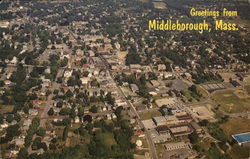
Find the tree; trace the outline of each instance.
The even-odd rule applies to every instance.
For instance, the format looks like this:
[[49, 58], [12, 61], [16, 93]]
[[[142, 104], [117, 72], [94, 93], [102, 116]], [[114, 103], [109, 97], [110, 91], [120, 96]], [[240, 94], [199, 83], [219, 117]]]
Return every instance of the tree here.
[[19, 126], [20, 125], [16, 124], [14, 125], [9, 126], [6, 130], [6, 137], [7, 141], [13, 140], [12, 139], [13, 137], [18, 136], [22, 133], [19, 131]]
[[201, 126], [207, 126], [209, 122], [207, 119], [205, 119], [199, 122], [200, 127]]
[[37, 150], [41, 148], [41, 138], [40, 137], [36, 137], [34, 141], [33, 142], [32, 147], [31, 145], [32, 150]]
[[199, 137], [198, 136], [196, 132], [194, 132], [190, 134], [189, 133], [188, 137], [191, 143], [193, 144], [197, 143]]
[[6, 120], [9, 124], [10, 123], [14, 120], [14, 118], [12, 114], [8, 114], [6, 118]]
[[98, 109], [94, 104], [89, 110], [89, 111], [93, 113], [97, 113]]
[[64, 118], [62, 122], [63, 124], [63, 125], [67, 126], [71, 124], [71, 119], [69, 117], [65, 117], [67, 118]]
[[24, 144], [26, 148], [30, 146], [32, 141], [33, 134], [27, 134], [24, 141], [25, 141], [25, 144]]
[[54, 115], [54, 109], [52, 108], [50, 108], [48, 112], [49, 117], [50, 116]]
[[37, 130], [36, 134], [39, 136], [44, 136], [46, 132], [47, 131], [43, 128], [41, 127]]
[[56, 105], [56, 107], [61, 108], [63, 105], [63, 101], [59, 101]]
[[59, 113], [61, 115], [69, 115], [71, 111], [70, 108], [62, 108]]
[[18, 159], [26, 159], [28, 156], [28, 152], [26, 148], [21, 148], [19, 151], [17, 158]]
[[140, 64], [141, 60], [141, 57], [136, 53], [128, 53], [126, 57], [126, 65], [135, 64]]
[[69, 98], [73, 96], [73, 93], [69, 90], [68, 90], [65, 95], [65, 97]]
[[63, 137], [62, 140], [65, 141], [67, 139], [68, 135], [69, 126], [66, 126], [64, 129], [63, 133]]
[[114, 105], [115, 99], [116, 98], [113, 98], [110, 92], [108, 94], [107, 92], [106, 98], [106, 102], [107, 100], [108, 104]]
[[2, 87], [6, 84], [5, 83], [4, 81], [0, 81], [0, 87]]

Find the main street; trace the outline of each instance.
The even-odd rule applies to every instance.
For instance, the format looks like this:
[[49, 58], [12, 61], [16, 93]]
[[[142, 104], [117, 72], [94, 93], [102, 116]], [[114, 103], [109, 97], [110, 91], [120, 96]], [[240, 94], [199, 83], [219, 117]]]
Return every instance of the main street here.
[[118, 87], [119, 94], [123, 97], [127, 104], [131, 109], [136, 116], [136, 119], [141, 129], [145, 130], [144, 131], [148, 146], [149, 150], [149, 151], [151, 158], [155, 159], [159, 159], [158, 158], [157, 154], [154, 143], [149, 132], [148, 131], [145, 127], [141, 120], [141, 119], [133, 104], [128, 100], [125, 94], [121, 88], [118, 84], [114, 79], [114, 77], [109, 68], [109, 65], [105, 59], [101, 56], [100, 57], [100, 58], [104, 63], [107, 69], [108, 70], [113, 82], [117, 83], [116, 84], [117, 89]]

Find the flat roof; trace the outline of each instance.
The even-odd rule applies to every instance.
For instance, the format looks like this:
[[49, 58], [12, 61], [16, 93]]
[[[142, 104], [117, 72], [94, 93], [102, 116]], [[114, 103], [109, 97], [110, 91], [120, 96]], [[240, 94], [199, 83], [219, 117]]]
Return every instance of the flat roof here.
[[245, 133], [233, 135], [231, 136], [239, 143], [243, 143], [250, 142], [250, 132], [246, 132], [248, 133]]

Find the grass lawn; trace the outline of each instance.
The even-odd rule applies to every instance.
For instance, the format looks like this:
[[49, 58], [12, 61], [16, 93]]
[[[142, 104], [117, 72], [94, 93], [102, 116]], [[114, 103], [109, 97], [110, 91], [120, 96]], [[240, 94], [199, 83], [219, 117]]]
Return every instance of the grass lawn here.
[[237, 94], [236, 96], [235, 90], [225, 90], [223, 91], [219, 91], [214, 93], [212, 97], [215, 101], [220, 107], [220, 109], [228, 113], [238, 113], [250, 110], [249, 101], [250, 103], [250, 96], [240, 98]]
[[156, 150], [158, 154], [163, 153], [165, 150], [166, 152], [166, 150], [163, 144], [155, 144]]
[[250, 131], [250, 119], [246, 118], [235, 118], [231, 119], [227, 122], [220, 125], [221, 128], [226, 132], [228, 136], [230, 136], [234, 134], [241, 133], [245, 132]]
[[198, 142], [197, 145], [199, 145], [201, 149], [206, 150], [204, 151], [208, 151], [210, 147], [210, 145], [213, 141], [211, 138], [207, 137], [203, 139]]
[[13, 112], [12, 111], [14, 107], [13, 105], [0, 105], [0, 109], [1, 113], [4, 113], [2, 114], [7, 113]]
[[249, 149], [250, 148], [245, 147], [241, 147], [241, 146], [234, 144], [236, 145], [232, 146], [231, 151], [230, 149], [229, 153], [232, 158], [233, 159], [239, 159], [248, 158], [250, 154]]
[[104, 140], [104, 143], [108, 146], [116, 145], [117, 144], [114, 138], [113, 134], [106, 132], [108, 133], [103, 133], [99, 136]]
[[143, 148], [147, 148], [148, 146], [147, 147], [147, 142], [145, 138], [143, 138], [145, 137], [141, 138], [137, 136], [132, 136], [131, 142], [134, 143], [136, 143], [137, 140], [141, 140], [142, 142], [142, 146]]
[[154, 117], [155, 117], [163, 115], [157, 110], [153, 110], [151, 111], [143, 112], [139, 114], [142, 120], [150, 119]]
[[245, 86], [244, 88], [249, 95], [250, 95], [250, 85]]

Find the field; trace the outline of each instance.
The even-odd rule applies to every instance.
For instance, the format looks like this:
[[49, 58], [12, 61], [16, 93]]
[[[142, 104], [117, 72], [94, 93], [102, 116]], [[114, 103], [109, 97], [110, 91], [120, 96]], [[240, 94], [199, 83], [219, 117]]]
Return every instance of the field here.
[[142, 120], [150, 119], [157, 116], [161, 116], [162, 114], [157, 110], [154, 110], [145, 112], [139, 114]]
[[108, 146], [116, 145], [116, 142], [114, 138], [113, 134], [109, 133], [103, 133], [99, 136], [104, 140], [104, 143]]
[[9, 105], [0, 105], [0, 109], [1, 113], [5, 114], [3, 113], [8, 113], [12, 112], [12, 111], [14, 107], [15, 106]]
[[238, 113], [250, 110], [249, 101], [250, 103], [250, 96], [245, 92], [247, 91], [242, 90], [238, 89], [240, 90], [230, 90], [218, 91], [214, 93], [212, 97], [215, 101], [220, 107], [220, 109], [228, 113]]
[[250, 95], [250, 85], [245, 86], [244, 88], [249, 95]]
[[226, 132], [228, 136], [230, 136], [234, 134], [247, 132], [250, 131], [250, 119], [244, 118], [234, 118], [232, 119], [231, 119], [227, 122], [222, 124], [220, 127]]

